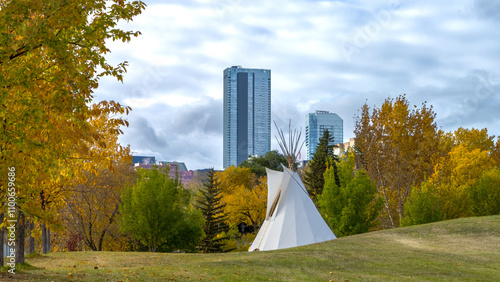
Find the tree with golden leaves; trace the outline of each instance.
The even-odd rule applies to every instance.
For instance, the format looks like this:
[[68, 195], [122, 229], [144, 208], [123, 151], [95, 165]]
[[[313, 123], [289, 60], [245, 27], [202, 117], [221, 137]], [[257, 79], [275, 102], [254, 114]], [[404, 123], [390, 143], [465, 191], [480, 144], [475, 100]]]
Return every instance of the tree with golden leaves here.
[[121, 192], [124, 187], [133, 185], [136, 172], [131, 167], [132, 157], [130, 153], [130, 148], [123, 148], [118, 142], [119, 128], [115, 125], [108, 123], [109, 119], [103, 116], [91, 120], [92, 124], [98, 129], [104, 138], [100, 140], [101, 146], [97, 144], [89, 144], [90, 151], [85, 155], [85, 163], [91, 163], [93, 167], [79, 170], [79, 176], [80, 180], [68, 187], [70, 191], [65, 203], [64, 210], [66, 227], [70, 233], [78, 235], [89, 248], [95, 251], [108, 250], [121, 250], [121, 235], [118, 230], [119, 207]]
[[[73, 166], [66, 166], [66, 160], [74, 156], [75, 152], [85, 152], [85, 142], [92, 143], [102, 137], [92, 129], [89, 119], [97, 115], [91, 106], [92, 94], [97, 87], [100, 77], [107, 75], [113, 76], [122, 82], [127, 63], [123, 62], [115, 66], [110, 65], [105, 58], [105, 54], [111, 51], [105, 45], [111, 40], [129, 41], [132, 36], [138, 36], [139, 32], [121, 30], [117, 27], [118, 21], [130, 21], [146, 7], [142, 1], [127, 2], [122, 0], [96, 0], [46, 1], [30, 0], [18, 1], [0, 0], [0, 164], [0, 183], [2, 196], [5, 190], [7, 170], [15, 167], [16, 175], [18, 222], [17, 228], [21, 233], [24, 229], [24, 213], [29, 213], [35, 201], [45, 202], [47, 190], [56, 190], [58, 196], [65, 197], [57, 192], [76, 171]], [[109, 102], [100, 109], [106, 112], [121, 113], [129, 110], [116, 102]], [[24, 238], [20, 237], [17, 263], [24, 263]], [[59, 217], [54, 209], [46, 209], [47, 216]], [[121, 125], [126, 125], [124, 119], [119, 118], [109, 118]], [[56, 203], [63, 199], [54, 199]]]
[[[486, 129], [466, 129], [460, 128], [454, 132], [444, 135], [441, 142], [446, 145], [441, 146], [444, 150], [436, 160], [433, 173], [419, 186], [415, 185], [406, 206], [404, 224], [409, 225], [425, 223], [448, 219], [477, 215], [484, 215], [484, 210], [491, 211], [496, 210], [495, 204], [488, 204], [500, 198], [500, 194], [491, 188], [499, 185], [495, 173], [498, 169], [498, 164], [495, 159], [494, 154], [496, 149], [493, 136], [489, 136]], [[488, 205], [492, 208], [485, 209], [479, 208]]]
[[357, 116], [355, 125], [356, 145], [358, 152], [358, 163], [365, 169], [372, 180], [376, 182], [377, 188], [380, 195], [384, 200], [384, 212], [382, 218], [382, 224], [387, 227], [398, 227], [404, 215], [404, 205], [414, 185], [419, 185], [433, 170], [433, 160], [438, 151], [440, 133], [435, 122], [435, 114], [432, 108], [423, 103], [421, 107], [411, 106], [403, 94], [395, 99], [386, 99], [380, 108], [373, 108], [370, 114], [370, 108], [366, 104], [362, 107], [361, 116]]
[[217, 173], [218, 182], [222, 192], [222, 201], [225, 205], [224, 209], [229, 225], [244, 223], [254, 228], [256, 232], [265, 218], [267, 198], [267, 177], [262, 177], [258, 179], [252, 174], [249, 168], [242, 168], [232, 166], [223, 171]]

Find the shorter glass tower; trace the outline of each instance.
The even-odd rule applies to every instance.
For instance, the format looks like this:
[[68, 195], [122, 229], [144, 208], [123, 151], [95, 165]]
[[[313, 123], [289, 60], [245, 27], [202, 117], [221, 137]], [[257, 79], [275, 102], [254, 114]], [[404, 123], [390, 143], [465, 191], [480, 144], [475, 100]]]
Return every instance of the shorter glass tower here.
[[311, 113], [307, 114], [306, 119], [306, 138], [307, 160], [311, 160], [316, 150], [317, 145], [325, 130], [328, 130], [333, 137], [334, 143], [329, 145], [343, 143], [343, 120], [337, 114], [326, 111], [318, 111], [318, 109], [315, 113]]

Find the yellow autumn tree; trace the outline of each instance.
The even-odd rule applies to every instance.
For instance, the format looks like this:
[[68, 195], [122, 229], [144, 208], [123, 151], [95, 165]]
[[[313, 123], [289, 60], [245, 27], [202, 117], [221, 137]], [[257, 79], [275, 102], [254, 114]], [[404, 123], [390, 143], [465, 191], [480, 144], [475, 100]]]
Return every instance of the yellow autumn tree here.
[[355, 127], [357, 154], [357, 163], [365, 169], [372, 180], [376, 183], [379, 194], [384, 200], [384, 212], [381, 219], [382, 225], [386, 227], [398, 227], [404, 215], [404, 205], [414, 185], [419, 185], [433, 170], [433, 159], [439, 148], [439, 137], [441, 133], [437, 128], [433, 109], [424, 103], [421, 107], [410, 106], [409, 102], [403, 94], [395, 99], [387, 99], [380, 108], [373, 108], [370, 114], [370, 108], [365, 104], [362, 109], [361, 116], [357, 117]]
[[494, 136], [489, 136], [488, 132], [486, 128], [480, 129], [471, 128], [473, 129], [466, 129], [461, 127], [451, 134], [454, 145], [462, 145], [470, 149], [470, 150], [477, 149], [490, 152], [495, 150]]
[[[70, 187], [71, 193], [65, 201], [64, 218], [70, 235], [76, 235], [83, 240], [87, 247], [95, 251], [108, 250], [121, 250], [124, 246], [122, 237], [118, 229], [119, 207], [121, 191], [125, 186], [134, 184], [134, 172], [131, 168], [131, 159], [130, 148], [125, 148], [118, 144], [119, 127], [109, 123], [109, 119], [104, 115], [91, 120], [91, 124], [97, 129], [103, 138], [98, 141], [102, 144], [88, 144], [89, 151], [79, 157], [75, 154], [75, 161], [82, 166], [78, 171], [79, 181], [74, 183]], [[83, 164], [91, 164], [90, 166]]]
[[225, 169], [224, 171], [218, 172], [216, 174], [217, 181], [222, 193], [228, 194], [232, 194], [237, 187], [240, 186], [249, 189], [253, 186], [254, 179], [251, 170], [248, 168], [244, 168], [232, 166]]
[[[142, 12], [146, 5], [140, 1], [128, 2], [120, 0], [107, 1], [103, 0], [46, 1], [26, 0], [22, 1], [0, 1], [0, 163], [0, 183], [2, 196], [5, 190], [7, 170], [16, 170], [17, 204], [19, 215], [18, 234], [19, 242], [16, 263], [24, 263], [24, 214], [35, 208], [33, 204], [49, 193], [60, 195], [60, 199], [54, 199], [53, 203], [64, 201], [63, 194], [57, 192], [75, 172], [72, 166], [66, 166], [66, 160], [71, 158], [81, 145], [100, 139], [93, 133], [89, 118], [94, 115], [90, 106], [94, 89], [98, 86], [99, 78], [105, 75], [113, 76], [122, 81], [122, 76], [126, 69], [126, 61], [112, 67], [103, 56], [110, 51], [105, 44], [110, 40], [129, 41], [132, 36], [138, 36], [138, 32], [120, 30], [117, 26], [119, 20], [128, 21]], [[46, 209], [46, 214], [51, 213], [40, 220], [59, 216], [55, 209]], [[125, 126], [124, 121], [119, 117], [113, 120]], [[107, 110], [114, 111], [113, 107], [118, 105], [108, 104]], [[124, 107], [120, 107], [119, 113], [125, 111]], [[58, 174], [63, 176], [59, 179], [54, 175]]]
[[475, 185], [484, 172], [488, 171], [494, 166], [494, 162], [487, 151], [482, 150], [478, 148], [472, 150], [466, 146], [459, 144], [450, 151], [449, 158], [444, 158], [436, 165], [434, 173], [428, 181], [437, 187], [437, 196], [439, 200], [444, 219], [452, 219], [472, 215], [471, 205], [469, 195], [469, 189]]
[[497, 165], [497, 167], [500, 167], [500, 136], [498, 136], [496, 141], [495, 146], [492, 151], [492, 157], [495, 161]]
[[227, 216], [229, 225], [243, 223], [253, 227], [256, 232], [265, 218], [267, 198], [267, 177], [262, 177], [258, 179], [252, 174], [249, 168], [242, 168], [232, 166], [221, 172], [217, 172], [217, 177], [222, 193], [222, 201], [225, 205], [224, 212]]
[[[442, 135], [442, 143], [440, 157], [436, 159], [433, 173], [420, 186], [414, 185], [409, 201], [406, 206], [408, 210], [405, 214], [405, 225], [419, 224], [441, 220], [450, 219], [474, 215], [474, 205], [479, 205], [479, 200], [474, 201], [471, 195], [476, 194], [475, 190], [481, 188], [477, 185], [484, 175], [499, 168], [494, 156], [495, 148], [494, 137], [488, 135], [486, 129], [468, 129], [460, 128], [454, 132]], [[480, 196], [475, 198], [482, 199]]]

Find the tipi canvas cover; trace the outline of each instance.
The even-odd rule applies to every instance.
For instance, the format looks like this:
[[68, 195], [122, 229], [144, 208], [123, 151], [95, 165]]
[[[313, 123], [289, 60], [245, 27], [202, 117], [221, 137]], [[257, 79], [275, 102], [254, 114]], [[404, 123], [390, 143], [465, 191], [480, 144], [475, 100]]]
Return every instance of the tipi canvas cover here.
[[309, 196], [301, 180], [297, 173], [285, 168], [283, 172], [271, 170], [266, 168], [268, 179], [268, 189], [267, 216], [249, 250], [253, 251], [257, 250], [262, 251], [287, 248], [311, 244], [336, 239], [336, 237], [321, 216]]

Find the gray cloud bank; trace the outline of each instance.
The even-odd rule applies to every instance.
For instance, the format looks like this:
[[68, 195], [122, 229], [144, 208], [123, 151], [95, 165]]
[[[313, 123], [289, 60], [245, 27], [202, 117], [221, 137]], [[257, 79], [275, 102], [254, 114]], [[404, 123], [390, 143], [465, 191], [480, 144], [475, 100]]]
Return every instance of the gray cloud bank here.
[[[140, 30], [143, 35], [128, 44], [111, 43], [109, 60], [116, 63], [126, 60], [131, 64], [123, 85], [109, 79], [103, 79], [95, 95], [97, 100], [116, 100], [131, 106], [133, 110], [129, 117], [130, 126], [119, 140], [124, 144], [130, 144], [133, 151], [140, 155], [154, 155], [160, 160], [184, 161], [190, 169], [213, 167], [222, 168], [222, 70], [233, 65], [241, 65], [245, 67], [268, 68], [272, 70], [272, 118], [281, 127], [286, 127], [290, 118], [295, 127], [304, 129], [305, 114], [318, 110], [334, 111], [344, 119], [344, 139], [353, 137], [354, 117], [363, 104], [379, 106], [386, 98], [406, 94], [411, 103], [418, 105], [425, 101], [434, 106], [439, 127], [447, 131], [462, 127], [488, 128], [490, 134], [500, 136], [499, 99], [500, 77], [500, 48], [499, 33], [500, 5], [493, 1], [462, 1], [458, 2], [422, 1], [412, 3], [392, 1], [242, 1], [193, 1], [145, 1], [148, 6], [144, 13], [131, 23], [122, 25], [126, 29]], [[272, 149], [278, 149], [276, 142], [272, 140]]]

